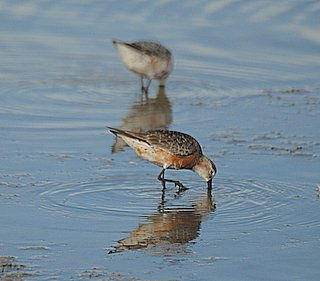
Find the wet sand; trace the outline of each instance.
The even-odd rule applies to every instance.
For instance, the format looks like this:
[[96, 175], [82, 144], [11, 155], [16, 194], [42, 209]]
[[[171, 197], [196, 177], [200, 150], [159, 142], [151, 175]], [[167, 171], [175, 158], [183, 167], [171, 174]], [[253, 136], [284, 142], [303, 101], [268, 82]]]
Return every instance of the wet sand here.
[[[0, 280], [276, 280], [317, 280], [320, 236], [319, 202], [320, 139], [319, 135], [320, 99], [320, 63], [317, 15], [320, 6], [316, 3], [284, 2], [267, 2], [233, 1], [215, 2], [203, 1], [201, 5], [171, 2], [142, 5], [133, 0], [126, 8], [116, 3], [81, 3], [57, 1], [53, 4], [31, 1], [25, 4], [14, 4], [7, 1], [1, 10], [0, 77]], [[178, 195], [174, 186], [168, 184], [164, 198], [157, 178], [160, 168], [141, 160], [123, 143], [107, 132], [106, 125], [139, 131], [157, 128], [168, 128], [185, 132], [196, 137], [207, 155], [215, 161], [219, 172], [214, 180], [212, 194], [207, 193], [205, 182], [190, 171], [168, 171], [168, 176], [182, 181], [189, 189]], [[175, 59], [175, 67], [164, 89], [153, 80], [147, 100], [140, 92], [139, 78], [130, 73], [123, 67], [111, 42], [114, 38], [127, 40], [144, 38], [158, 40], [170, 47]]]

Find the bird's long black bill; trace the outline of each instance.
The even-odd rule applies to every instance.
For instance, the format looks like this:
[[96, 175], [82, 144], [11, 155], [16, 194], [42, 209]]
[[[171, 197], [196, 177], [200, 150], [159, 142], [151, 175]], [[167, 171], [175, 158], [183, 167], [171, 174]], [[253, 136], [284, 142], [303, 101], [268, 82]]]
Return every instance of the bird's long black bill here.
[[207, 181], [208, 186], [208, 190], [212, 190], [212, 179], [208, 180], [210, 181]]

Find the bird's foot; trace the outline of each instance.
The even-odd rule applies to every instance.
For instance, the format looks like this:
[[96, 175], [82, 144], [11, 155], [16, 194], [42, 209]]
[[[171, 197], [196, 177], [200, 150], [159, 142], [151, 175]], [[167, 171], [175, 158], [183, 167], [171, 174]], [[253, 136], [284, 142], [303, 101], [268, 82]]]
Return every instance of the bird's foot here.
[[181, 192], [186, 191], [188, 188], [183, 185], [183, 184], [178, 181], [173, 182], [176, 184], [174, 185], [179, 187], [178, 191]]

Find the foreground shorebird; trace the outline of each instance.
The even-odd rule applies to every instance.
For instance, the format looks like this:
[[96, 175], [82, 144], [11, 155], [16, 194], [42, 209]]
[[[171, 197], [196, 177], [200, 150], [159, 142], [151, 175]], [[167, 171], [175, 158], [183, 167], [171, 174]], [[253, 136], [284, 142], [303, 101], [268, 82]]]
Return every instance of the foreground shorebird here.
[[216, 168], [214, 163], [204, 155], [202, 154], [202, 150], [198, 142], [191, 136], [180, 132], [164, 130], [153, 130], [141, 133], [136, 133], [108, 127], [113, 134], [122, 138], [128, 145], [134, 149], [138, 156], [157, 165], [163, 167], [157, 179], [161, 181], [165, 189], [165, 182], [173, 182], [177, 186], [179, 186], [179, 191], [186, 189], [179, 181], [166, 179], [164, 177], [164, 173], [166, 169], [189, 169], [195, 172], [207, 181], [208, 187], [211, 191], [212, 185], [212, 179], [216, 173]]
[[[139, 41], [130, 43], [113, 40], [113, 44], [117, 47], [122, 61], [127, 68], [131, 71], [137, 75], [141, 77], [141, 90], [147, 93], [152, 79], [158, 79], [160, 85], [164, 85], [165, 81], [169, 75], [172, 70], [173, 66], [173, 59], [170, 51], [166, 48], [160, 44], [155, 42], [149, 41]], [[148, 81], [146, 87], [144, 85], [143, 80], [145, 77]]]

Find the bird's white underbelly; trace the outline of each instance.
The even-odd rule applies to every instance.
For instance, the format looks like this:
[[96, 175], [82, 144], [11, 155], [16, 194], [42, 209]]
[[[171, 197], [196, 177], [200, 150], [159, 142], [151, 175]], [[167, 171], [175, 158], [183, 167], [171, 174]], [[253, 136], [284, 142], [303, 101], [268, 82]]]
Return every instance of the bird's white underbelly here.
[[168, 65], [168, 62], [164, 60], [158, 59], [153, 58], [132, 48], [125, 45], [119, 44], [118, 48], [121, 59], [128, 69], [140, 76], [146, 77], [150, 79], [156, 78], [157, 79], [162, 79], [163, 74], [165, 76], [168, 71], [169, 73], [171, 69], [171, 65]]
[[124, 141], [131, 147], [133, 148], [140, 158], [151, 162], [157, 165], [162, 167], [167, 168], [169, 167], [171, 163], [167, 163], [166, 159], [164, 157], [162, 160], [161, 155], [160, 155], [156, 153], [155, 149], [146, 143], [142, 141], [124, 136], [121, 136]]

